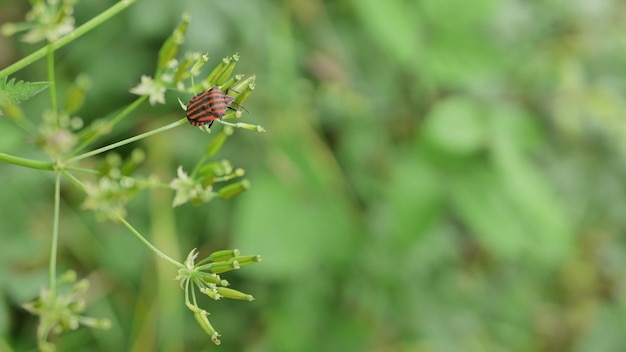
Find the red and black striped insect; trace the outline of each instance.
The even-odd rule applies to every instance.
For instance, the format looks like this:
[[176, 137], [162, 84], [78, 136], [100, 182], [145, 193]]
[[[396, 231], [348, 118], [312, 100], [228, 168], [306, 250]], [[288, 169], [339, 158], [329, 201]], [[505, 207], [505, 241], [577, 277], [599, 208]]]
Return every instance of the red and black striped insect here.
[[198, 94], [190, 100], [187, 106], [186, 115], [191, 125], [196, 126], [202, 126], [208, 123], [209, 129], [215, 120], [220, 119], [226, 114], [227, 109], [236, 111], [238, 110], [230, 105], [235, 101], [233, 97], [225, 93], [217, 87], [213, 87], [208, 90]]

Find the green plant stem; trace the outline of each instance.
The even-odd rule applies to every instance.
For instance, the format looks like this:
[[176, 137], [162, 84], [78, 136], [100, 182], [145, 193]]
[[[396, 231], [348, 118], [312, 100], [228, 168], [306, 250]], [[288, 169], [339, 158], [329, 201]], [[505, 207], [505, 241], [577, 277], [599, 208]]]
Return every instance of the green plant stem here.
[[71, 162], [81, 160], [88, 157], [99, 154], [106, 151], [116, 148], [153, 135], [158, 133], [163, 132], [183, 124], [188, 120], [185, 117], [180, 120], [170, 124], [151, 131], [146, 132], [136, 136], [128, 138], [123, 140], [91, 151], [71, 158], [66, 161]]
[[63, 174], [79, 188], [83, 191], [86, 192], [86, 188], [84, 184], [73, 175], [66, 170], [63, 170]]
[[[107, 130], [111, 129], [133, 111], [141, 104], [147, 100], [149, 96], [145, 95], [140, 97], [126, 107], [108, 123]], [[86, 135], [82, 143], [69, 154], [74, 155], [82, 150], [88, 146], [92, 142], [104, 133], [101, 131], [91, 129]]]
[[178, 262], [165, 254], [159, 250], [154, 246], [147, 240], [129, 223], [121, 216], [117, 214], [116, 219], [126, 226], [137, 238], [147, 246], [156, 254], [162, 258], [175, 266], [179, 268], [184, 268], [183, 264]]
[[71, 166], [67, 166], [63, 169], [70, 171], [73, 171], [78, 172], [91, 174], [96, 175], [100, 175], [101, 173], [100, 171], [93, 169], [84, 168]]
[[47, 46], [47, 71], [48, 77], [51, 102], [52, 118], [54, 126], [57, 128], [59, 127], [57, 95], [56, 86], [54, 64], [54, 50], [51, 42]]
[[202, 165], [209, 159], [211, 159], [205, 154], [203, 154], [199, 161], [196, 164], [190, 175], [191, 178], [194, 178]]
[[146, 101], [149, 97], [149, 95], [143, 95], [135, 100], [135, 101], [125, 108], [122, 112], [113, 118], [110, 123], [112, 128], [113, 127], [129, 114], [129, 113], [133, 111], [141, 104]]
[[50, 251], [49, 278], [50, 289], [53, 297], [56, 297], [57, 292], [56, 277], [56, 264], [58, 243], [59, 231], [59, 220], [60, 198], [60, 181], [61, 173], [57, 171], [55, 179], [54, 207], [53, 229], [52, 236], [52, 241]]
[[[159, 256], [168, 262], [179, 268], [184, 268], [184, 264], [178, 262], [165, 254], [158, 249], [147, 240], [129, 223], [121, 216], [118, 214], [116, 214], [116, 219], [122, 223], [126, 227], [143, 243]], [[71, 181], [84, 191], [85, 191], [85, 187], [83, 183], [74, 176], [67, 171], [63, 171], [63, 174], [67, 176]]]
[[[145, 185], [152, 186], [152, 188], [167, 189], [167, 190], [171, 189], [170, 185], [165, 183], [159, 183], [148, 180], [139, 179], [129, 176], [122, 176], [122, 179], [127, 179], [132, 180], [139, 185]], [[64, 170], [90, 174], [102, 176], [101, 172], [97, 170], [85, 168], [69, 166], [65, 166]], [[79, 182], [75, 177], [70, 174], [66, 173], [68, 177], [70, 176]]]
[[51, 162], [44, 162], [31, 159], [23, 158], [3, 153], [0, 153], [0, 161], [3, 161], [21, 166], [30, 168], [44, 170], [48, 170], [52, 171], [54, 168], [54, 164]]
[[[56, 50], [78, 38], [98, 26], [137, 1], [138, 0], [122, 0], [117, 3], [87, 22], [77, 28], [65, 36], [54, 42], [49, 44], [52, 50]], [[38, 50], [0, 71], [0, 78], [5, 77], [29, 65], [45, 56], [49, 49], [45, 47]]]

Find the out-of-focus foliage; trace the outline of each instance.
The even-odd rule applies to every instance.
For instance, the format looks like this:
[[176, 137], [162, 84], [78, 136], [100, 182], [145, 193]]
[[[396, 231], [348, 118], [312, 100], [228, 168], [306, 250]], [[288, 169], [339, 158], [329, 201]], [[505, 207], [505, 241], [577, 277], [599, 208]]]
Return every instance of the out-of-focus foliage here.
[[[246, 169], [252, 189], [233, 200], [171, 209], [172, 198], [160, 193], [140, 194], [127, 210], [154, 242], [182, 260], [188, 246], [206, 254], [221, 247], [262, 254], [264, 262], [228, 279], [257, 299], [252, 304], [217, 304], [211, 317], [222, 334], [222, 347], [213, 346], [180, 305], [181, 293], [172, 281], [176, 271], [153, 257], [119, 225], [100, 223], [80, 209], [81, 195], [68, 186], [63, 198], [60, 268], [71, 268], [90, 276], [89, 315], [109, 317], [113, 326], [110, 331], [78, 331], [57, 341], [60, 350], [84, 351], [147, 350], [305, 351], [620, 351], [626, 344], [626, 253], [626, 182], [626, 82], [624, 75], [626, 4], [616, 0], [540, 0], [409, 1], [403, 0], [191, 1], [141, 0], [118, 18], [59, 51], [57, 76], [60, 91], [71, 85], [77, 75], [85, 72], [93, 83], [78, 114], [89, 122], [134, 99], [128, 92], [144, 72], [152, 72], [159, 46], [186, 10], [191, 16], [185, 45], [191, 50], [208, 52], [212, 61], [239, 52], [238, 70], [256, 73], [258, 90], [246, 104], [247, 120], [265, 126], [266, 134], [238, 132], [222, 148], [229, 158]], [[34, 318], [19, 307], [44, 287], [52, 209], [50, 177], [11, 165], [0, 165], [3, 186], [0, 199], [0, 333], [16, 351], [34, 347]], [[178, 166], [203, 154], [207, 135], [186, 127], [143, 142], [151, 173], [171, 180]], [[135, 133], [183, 117], [175, 99], [163, 106], [147, 107], [127, 123]], [[0, 119], [0, 151], [35, 157], [30, 141], [20, 139], [14, 124]], [[7, 65], [35, 48], [3, 39], [0, 43], [0, 63]], [[109, 6], [112, 1], [82, 2], [76, 8], [77, 26]], [[0, 4], [0, 21], [19, 21], [28, 9], [19, 0]], [[37, 121], [46, 103], [42, 93], [23, 106], [30, 120]], [[42, 81], [44, 61], [15, 75], [18, 80]], [[111, 134], [109, 143], [128, 136]]]

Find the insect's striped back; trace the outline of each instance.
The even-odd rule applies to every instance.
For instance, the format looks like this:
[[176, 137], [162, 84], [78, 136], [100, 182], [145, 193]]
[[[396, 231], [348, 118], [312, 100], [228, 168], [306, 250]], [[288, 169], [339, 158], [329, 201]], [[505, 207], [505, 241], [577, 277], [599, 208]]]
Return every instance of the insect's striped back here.
[[213, 87], [207, 91], [198, 94], [192, 98], [187, 106], [186, 115], [190, 123], [195, 126], [201, 126], [209, 123], [209, 128], [214, 120], [221, 118], [234, 100], [234, 98], [226, 94], [217, 87]]

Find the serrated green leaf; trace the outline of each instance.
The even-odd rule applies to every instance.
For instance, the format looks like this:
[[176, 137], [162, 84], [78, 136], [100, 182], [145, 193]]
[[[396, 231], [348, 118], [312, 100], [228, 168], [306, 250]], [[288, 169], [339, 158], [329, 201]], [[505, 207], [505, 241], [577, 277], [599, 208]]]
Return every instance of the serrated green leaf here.
[[10, 103], [17, 104], [28, 99], [47, 88], [49, 86], [49, 82], [29, 82], [19, 81], [16, 83], [14, 78], [7, 82], [6, 78], [5, 76], [4, 80], [0, 80], [0, 107]]

